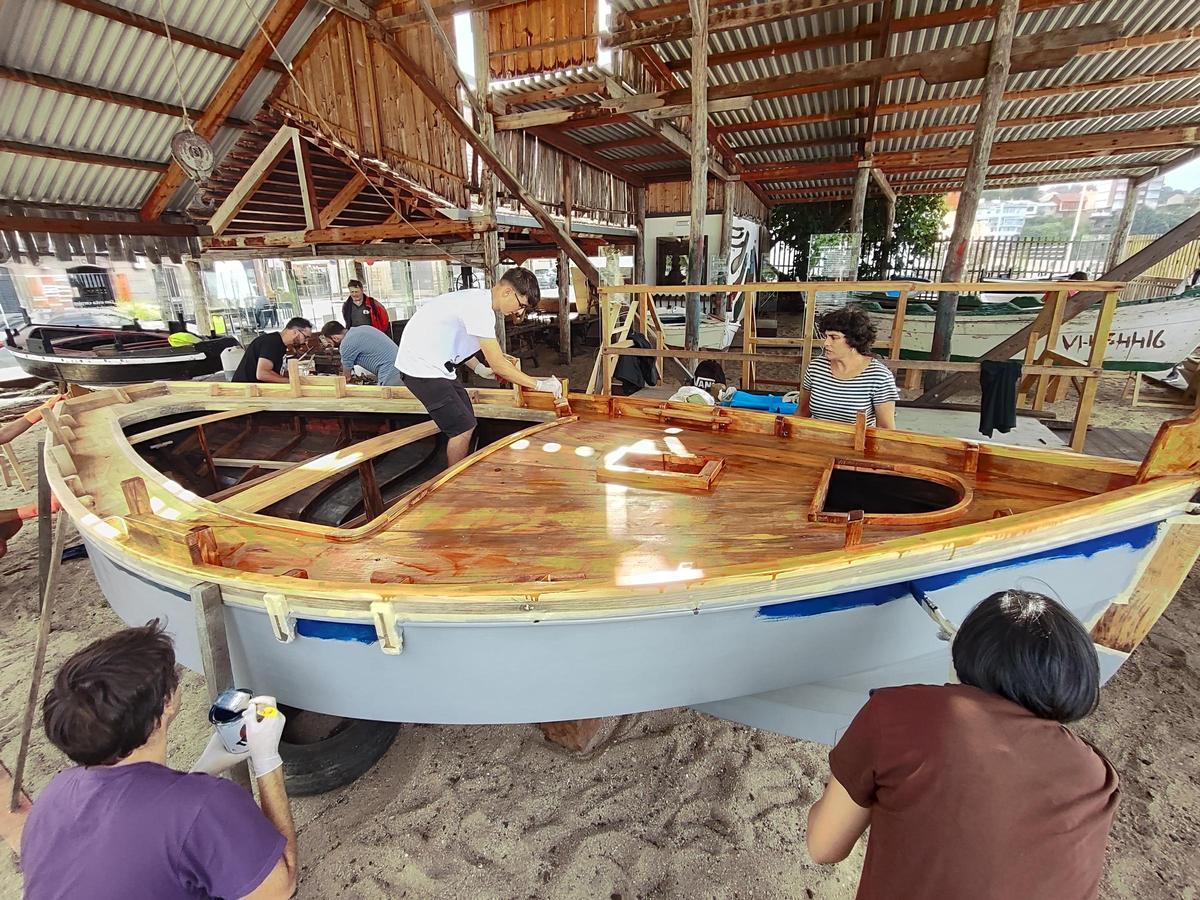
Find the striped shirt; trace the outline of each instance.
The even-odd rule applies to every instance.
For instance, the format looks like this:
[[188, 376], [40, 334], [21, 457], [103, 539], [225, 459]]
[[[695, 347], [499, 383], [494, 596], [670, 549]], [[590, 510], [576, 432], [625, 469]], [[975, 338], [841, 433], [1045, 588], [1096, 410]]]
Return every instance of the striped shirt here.
[[810, 393], [810, 413], [813, 418], [854, 425], [859, 411], [866, 412], [868, 426], [876, 426], [875, 410], [878, 405], [899, 400], [899, 394], [893, 374], [880, 360], [872, 358], [867, 368], [854, 378], [844, 380], [834, 377], [827, 358], [818, 355], [812, 359], [803, 379], [803, 388]]

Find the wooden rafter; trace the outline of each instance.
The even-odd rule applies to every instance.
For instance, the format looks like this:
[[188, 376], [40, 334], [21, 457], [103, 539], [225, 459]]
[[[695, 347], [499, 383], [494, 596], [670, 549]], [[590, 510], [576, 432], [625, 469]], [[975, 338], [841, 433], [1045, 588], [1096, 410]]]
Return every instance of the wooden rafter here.
[[[194, 125], [196, 133], [210, 140], [262, 69], [272, 53], [272, 42], [279, 44], [304, 7], [306, 0], [276, 0], [261, 27], [253, 33], [244, 52], [227, 75], [204, 111]], [[140, 214], [145, 221], [159, 217], [187, 177], [178, 163], [172, 161], [167, 171], [153, 188], [143, 205]]]
[[258, 189], [276, 168], [298, 133], [294, 127], [282, 126], [262, 150], [221, 204], [208, 220], [208, 225], [214, 235], [219, 236], [239, 213]]
[[[826, 47], [877, 39], [882, 30], [882, 22], [877, 20], [851, 29], [787, 41], [712, 54], [709, 59], [710, 66], [714, 67], [757, 59], [779, 57]], [[891, 23], [891, 34], [905, 33], [919, 30], [988, 20], [995, 15], [994, 5], [986, 4], [897, 19]], [[1022, 0], [1020, 13], [1029, 13], [1089, 3], [1094, 0]], [[687, 69], [687, 59], [667, 63], [672, 70]], [[667, 4], [653, 9], [665, 9], [676, 4]]]
[[149, 223], [129, 220], [62, 218], [0, 214], [0, 231], [22, 231], [34, 233], [104, 235], [134, 235], [172, 237], [192, 237], [208, 234], [208, 228], [196, 225], [158, 221]]
[[95, 153], [10, 140], [0, 140], [0, 152], [5, 152], [71, 162], [131, 169], [153, 172], [166, 172], [167, 165], [161, 162]]
[[[1006, 92], [1003, 101], [1008, 102], [1121, 88], [1200, 77], [1200, 66], [1121, 78]], [[868, 114], [866, 106], [799, 116], [757, 120], [749, 122], [717, 126], [716, 130], [723, 134], [728, 134], [793, 126], [859, 119]], [[897, 113], [978, 105], [982, 97], [978, 93], [956, 97], [934, 98], [908, 103], [884, 104], [879, 107], [878, 115], [883, 116]]]
[[[533, 128], [526, 131], [544, 143], [578, 158], [592, 166], [638, 186], [645, 186], [645, 181], [637, 174], [629, 171], [623, 167], [631, 160], [625, 159], [612, 159], [600, 155], [592, 148], [576, 140], [558, 129], [550, 128]], [[670, 158], [677, 159], [680, 157], [676, 154]]]
[[293, 128], [291, 141], [298, 177], [301, 201], [304, 213], [306, 228], [310, 230], [318, 228], [319, 212], [318, 199], [313, 179], [313, 170], [308, 142]]
[[[895, 4], [895, 0], [881, 0], [881, 12], [879, 20], [879, 31], [873, 42], [872, 56], [876, 59], [882, 59], [886, 57], [892, 29]], [[872, 80], [869, 90], [869, 108], [867, 116], [867, 129], [863, 140], [864, 152], [868, 152], [874, 139], [883, 84], [882, 77], [878, 76]]]
[[[710, 33], [715, 33], [854, 6], [861, 5], [868, 0], [764, 0], [747, 6], [719, 10], [710, 14], [708, 27]], [[692, 22], [689, 18], [659, 24], [634, 26], [615, 29], [610, 35], [608, 44], [613, 47], [628, 48], [688, 39], [692, 34]]]
[[[143, 31], [166, 37], [167, 32], [162, 21], [140, 15], [99, 0], [58, 0], [67, 5]], [[243, 53], [241, 49], [171, 25], [169, 31], [172, 40], [212, 53], [239, 60]], [[266, 65], [269, 70], [280, 72], [285, 72], [283, 64], [271, 59]]]
[[597, 79], [526, 91], [505, 91], [493, 95], [493, 101], [501, 103], [507, 107], [528, 105], [552, 100], [567, 99], [585, 95], [604, 93], [606, 84], [603, 79]]
[[329, 228], [214, 237], [206, 240], [206, 249], [229, 249], [278, 246], [291, 247], [314, 244], [347, 243], [403, 239], [408, 240], [474, 233], [495, 225], [481, 220], [459, 220], [440, 219], [389, 222], [373, 225]]
[[318, 227], [327, 229], [332, 223], [361, 192], [367, 185], [367, 179], [360, 173], [355, 173], [351, 179], [326, 206], [321, 209], [318, 218]]
[[[1174, 109], [1200, 108], [1200, 95], [1152, 103], [1010, 118], [999, 120], [998, 129], [1067, 121], [1082, 121]], [[967, 121], [939, 125], [915, 127], [877, 132], [874, 137], [877, 143], [922, 136], [972, 131], [973, 121]], [[829, 136], [801, 141], [793, 141], [736, 147], [733, 152], [740, 156], [763, 152], [779, 151], [812, 146], [825, 146], [836, 142], [860, 140], [860, 136]]]
[[[180, 116], [181, 110], [179, 105], [82, 84], [51, 76], [17, 69], [6, 66], [0, 66], [0, 79], [28, 85], [44, 89], [137, 109], [172, 117]], [[250, 126], [244, 120], [228, 118], [224, 124], [230, 127], [246, 128]]]

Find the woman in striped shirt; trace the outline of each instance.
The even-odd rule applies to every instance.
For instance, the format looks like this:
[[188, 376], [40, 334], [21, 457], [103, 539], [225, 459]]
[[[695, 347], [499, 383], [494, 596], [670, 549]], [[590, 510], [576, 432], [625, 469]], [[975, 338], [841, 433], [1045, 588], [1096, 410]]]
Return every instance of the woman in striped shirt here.
[[895, 406], [899, 396], [894, 377], [886, 365], [871, 353], [876, 333], [868, 315], [860, 308], [849, 306], [825, 313], [818, 318], [818, 327], [824, 336], [824, 355], [812, 359], [804, 375], [799, 415], [854, 425], [859, 412], [865, 412], [868, 426], [895, 429]]

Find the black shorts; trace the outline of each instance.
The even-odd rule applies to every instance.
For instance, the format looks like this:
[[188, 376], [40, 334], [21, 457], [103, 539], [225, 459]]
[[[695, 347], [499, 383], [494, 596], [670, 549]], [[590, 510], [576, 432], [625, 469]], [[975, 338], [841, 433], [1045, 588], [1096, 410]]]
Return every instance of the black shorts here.
[[449, 439], [470, 431], [476, 427], [476, 420], [467, 391], [456, 379], [418, 377], [402, 374], [403, 383], [425, 407], [432, 419]]

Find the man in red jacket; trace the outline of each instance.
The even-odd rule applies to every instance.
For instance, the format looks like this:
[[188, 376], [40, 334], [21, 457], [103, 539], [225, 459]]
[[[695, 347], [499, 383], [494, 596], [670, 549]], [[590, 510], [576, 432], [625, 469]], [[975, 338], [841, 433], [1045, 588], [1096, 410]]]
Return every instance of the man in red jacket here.
[[364, 293], [361, 281], [355, 279], [348, 282], [350, 295], [343, 305], [342, 314], [347, 329], [361, 325], [369, 325], [378, 329], [386, 334], [389, 332], [389, 317], [384, 307], [378, 301]]

